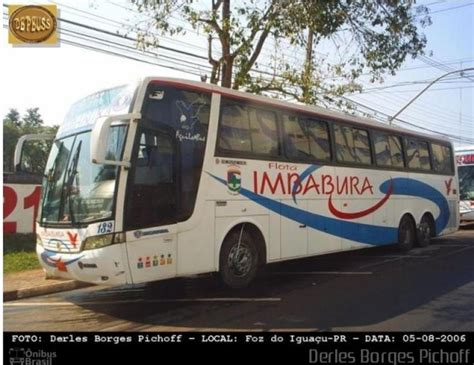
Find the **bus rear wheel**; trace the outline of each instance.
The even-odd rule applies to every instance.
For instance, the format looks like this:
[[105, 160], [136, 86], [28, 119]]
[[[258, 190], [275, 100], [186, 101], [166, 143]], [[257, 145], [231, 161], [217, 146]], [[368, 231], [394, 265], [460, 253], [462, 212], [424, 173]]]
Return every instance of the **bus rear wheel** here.
[[398, 248], [404, 252], [409, 251], [413, 247], [416, 240], [416, 227], [414, 222], [412, 218], [408, 215], [404, 215], [401, 220], [399, 225], [398, 232]]
[[431, 239], [434, 235], [434, 223], [432, 217], [428, 214], [424, 214], [420, 222], [419, 226], [417, 230], [417, 245], [420, 247], [425, 247], [429, 245]]
[[223, 243], [220, 256], [220, 274], [223, 282], [228, 286], [235, 289], [243, 288], [249, 285], [250, 283], [256, 276], [258, 267], [258, 251], [251, 237], [247, 232], [238, 229], [231, 233], [230, 233]]

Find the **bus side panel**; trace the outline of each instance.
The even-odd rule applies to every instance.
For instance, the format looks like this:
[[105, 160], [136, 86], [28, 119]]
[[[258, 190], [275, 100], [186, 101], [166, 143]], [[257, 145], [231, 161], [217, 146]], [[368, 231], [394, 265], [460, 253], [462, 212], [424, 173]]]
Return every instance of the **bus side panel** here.
[[268, 240], [266, 240], [267, 262], [278, 261], [281, 257], [281, 216], [280, 212], [267, 211], [269, 212], [269, 229]]
[[[456, 185], [456, 176], [451, 176], [433, 175], [429, 174], [423, 175], [411, 173], [410, 178], [423, 182], [435, 190], [426, 193], [423, 204], [418, 204], [411, 202], [410, 209], [414, 211], [416, 215], [416, 223], [418, 224], [425, 213], [430, 212], [437, 223], [437, 229], [438, 235], [446, 234], [455, 231], [458, 225], [457, 209], [458, 201], [458, 191]], [[439, 199], [439, 194], [443, 195], [444, 199]], [[439, 202], [437, 206], [435, 200]]]
[[[211, 201], [205, 201], [203, 209], [199, 209], [199, 214], [196, 215], [198, 219], [192, 228], [178, 233], [178, 245], [177, 250], [178, 254], [177, 271], [178, 276], [183, 275], [187, 275], [203, 273], [216, 270], [215, 261], [214, 242], [209, 231], [210, 227], [214, 227], [215, 222], [214, 211], [215, 202]], [[178, 224], [178, 230], [179, 232], [182, 224]]]
[[176, 229], [176, 224], [163, 226], [127, 232], [126, 243], [128, 255], [129, 266], [131, 271], [132, 279], [134, 284], [171, 278], [176, 276], [176, 244], [177, 238]]
[[[287, 217], [281, 216], [281, 257], [286, 259], [289, 258], [302, 257], [308, 255], [308, 232], [309, 228], [301, 222], [286, 218]], [[295, 201], [287, 199], [284, 199], [280, 202], [286, 207], [300, 209], [306, 212], [308, 209], [308, 201], [302, 199]]]
[[[323, 230], [317, 230], [310, 228], [308, 230], [308, 253], [311, 255], [322, 254], [330, 252], [336, 252], [342, 250], [342, 241], [341, 237], [326, 233], [324, 227]], [[327, 198], [320, 198], [318, 199], [313, 199], [308, 201], [308, 210], [312, 213], [324, 216], [329, 216], [327, 205]], [[339, 202], [338, 200], [333, 203], [339, 208]], [[340, 225], [340, 226], [342, 230], [342, 225]]]

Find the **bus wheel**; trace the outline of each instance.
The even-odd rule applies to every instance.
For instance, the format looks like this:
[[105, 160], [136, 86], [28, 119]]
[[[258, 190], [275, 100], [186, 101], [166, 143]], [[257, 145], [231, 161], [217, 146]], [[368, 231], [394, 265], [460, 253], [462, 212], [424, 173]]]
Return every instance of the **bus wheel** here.
[[398, 246], [401, 251], [409, 251], [413, 246], [416, 240], [416, 229], [415, 224], [412, 218], [408, 215], [404, 215], [401, 220], [399, 225], [398, 234]]
[[223, 281], [229, 287], [237, 289], [246, 287], [255, 277], [257, 273], [258, 263], [258, 251], [250, 235], [246, 232], [239, 229], [231, 233], [225, 240], [222, 247], [220, 257], [220, 274]]
[[419, 226], [417, 230], [417, 245], [420, 247], [425, 247], [429, 245], [431, 239], [434, 235], [434, 223], [432, 217], [428, 214], [424, 214], [420, 222]]

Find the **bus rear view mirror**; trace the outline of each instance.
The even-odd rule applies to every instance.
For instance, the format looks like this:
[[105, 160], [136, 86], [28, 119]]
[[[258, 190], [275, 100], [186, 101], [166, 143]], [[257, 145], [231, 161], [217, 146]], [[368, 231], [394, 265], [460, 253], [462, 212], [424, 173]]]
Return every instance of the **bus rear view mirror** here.
[[131, 120], [142, 118], [140, 113], [127, 113], [129, 114], [124, 114], [98, 118], [95, 124], [91, 134], [90, 153], [91, 161], [96, 164], [111, 165], [130, 167], [130, 161], [112, 160], [108, 158], [107, 153], [109, 136], [114, 125], [128, 125]]

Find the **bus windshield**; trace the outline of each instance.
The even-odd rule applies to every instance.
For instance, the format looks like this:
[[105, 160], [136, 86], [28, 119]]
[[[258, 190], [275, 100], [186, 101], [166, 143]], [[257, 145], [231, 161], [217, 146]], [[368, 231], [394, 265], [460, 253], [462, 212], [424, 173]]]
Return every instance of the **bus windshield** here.
[[474, 200], [474, 165], [470, 165], [466, 166], [459, 166], [458, 169], [459, 178], [460, 196], [460, 200]]
[[[43, 191], [41, 223], [61, 223], [78, 224], [112, 218], [113, 213], [113, 206], [116, 181], [118, 174], [118, 167], [111, 165], [99, 165], [91, 163], [90, 154], [90, 138], [91, 132], [89, 131], [54, 141], [46, 167], [46, 172], [43, 182]], [[108, 140], [107, 159], [120, 160], [127, 128], [124, 124], [120, 126], [114, 126]]]
[[[42, 186], [42, 202], [40, 224], [56, 223], [69, 224], [89, 223], [100, 220], [109, 219], [113, 216], [115, 187], [118, 170], [116, 166], [92, 164], [90, 157], [90, 144], [91, 130], [98, 117], [128, 113], [133, 103], [136, 85], [124, 85], [98, 92], [82, 99], [73, 104], [66, 116], [64, 122], [59, 129], [49, 155]], [[107, 157], [112, 160], [120, 160], [128, 126], [118, 123], [112, 129], [107, 142]]]

